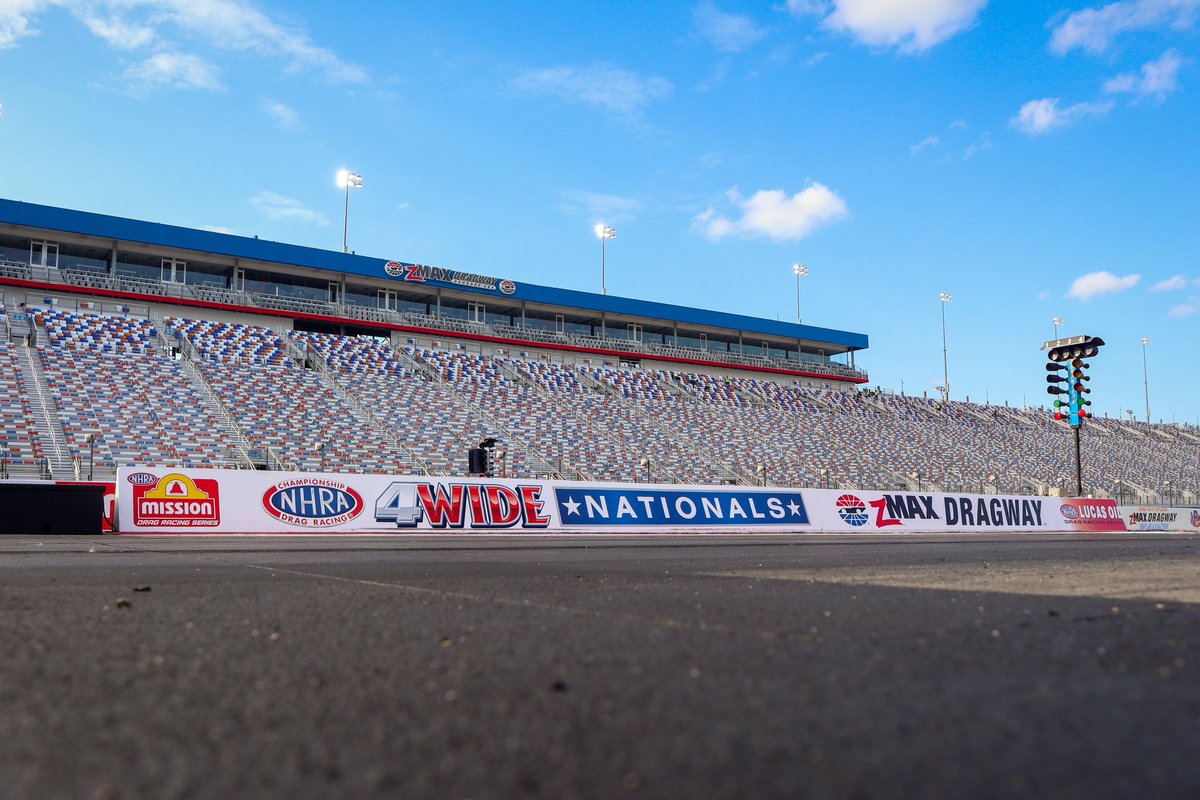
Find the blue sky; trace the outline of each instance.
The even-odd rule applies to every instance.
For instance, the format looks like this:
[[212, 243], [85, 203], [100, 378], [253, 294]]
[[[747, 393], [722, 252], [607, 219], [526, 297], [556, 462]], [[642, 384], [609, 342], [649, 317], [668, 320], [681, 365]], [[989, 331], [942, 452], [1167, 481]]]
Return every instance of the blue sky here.
[[601, 248], [592, 227], [602, 221], [619, 231], [607, 249], [607, 286], [615, 294], [783, 319], [796, 318], [794, 262], [811, 269], [800, 290], [805, 322], [869, 333], [872, 347], [860, 359], [875, 385], [929, 395], [942, 380], [940, 291], [954, 296], [946, 311], [952, 397], [1045, 403], [1042, 345], [1062, 316], [1062, 335], [1097, 334], [1109, 342], [1093, 369], [1094, 411], [1145, 415], [1141, 338], [1148, 337], [1152, 418], [1198, 421], [1195, 333], [1200, 312], [1199, 0], [1001, 3], [984, 0], [790, 0], [776, 3], [520, 4], [415, 2], [338, 4], [252, 0], [0, 0], [0, 196], [323, 247], [341, 247], [343, 199], [333, 175], [346, 167], [365, 177], [350, 199], [349, 244], [356, 252], [598, 292]]

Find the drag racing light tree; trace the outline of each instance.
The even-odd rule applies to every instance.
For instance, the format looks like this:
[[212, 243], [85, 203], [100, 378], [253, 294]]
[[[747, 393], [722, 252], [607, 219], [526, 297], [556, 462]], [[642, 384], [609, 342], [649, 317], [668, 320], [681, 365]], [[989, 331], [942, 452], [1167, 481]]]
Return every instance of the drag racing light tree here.
[[[1085, 384], [1091, 381], [1087, 371], [1091, 365], [1082, 359], [1094, 357], [1105, 342], [1099, 337], [1079, 336], [1045, 342], [1044, 348], [1048, 351], [1049, 362], [1045, 368], [1050, 374], [1045, 378], [1049, 384], [1046, 391], [1055, 397], [1055, 419], [1061, 421], [1067, 417], [1074, 432], [1075, 446], [1076, 488], [1078, 497], [1083, 495], [1082, 482], [1080, 428], [1083, 422], [1090, 414], [1086, 409], [1092, 402], [1085, 397], [1092, 392]], [[1064, 393], [1067, 398], [1065, 407], [1061, 399]], [[1065, 390], [1060, 386], [1064, 382], [1068, 386]]]

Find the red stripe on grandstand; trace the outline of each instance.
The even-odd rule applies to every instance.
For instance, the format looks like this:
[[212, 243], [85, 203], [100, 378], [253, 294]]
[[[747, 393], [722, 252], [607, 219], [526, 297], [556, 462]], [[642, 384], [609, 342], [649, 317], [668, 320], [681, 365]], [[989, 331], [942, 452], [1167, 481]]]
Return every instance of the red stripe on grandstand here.
[[[503, 344], [511, 346], [601, 355], [622, 359], [634, 358], [650, 361], [723, 367], [745, 371], [786, 375], [860, 384], [868, 383], [868, 378], [856, 378], [797, 370], [728, 363], [661, 355], [647, 356], [620, 351], [477, 335], [467, 335], [456, 332], [355, 319], [349, 322], [362, 327], [434, 335], [438, 337]], [[189, 307], [242, 312], [256, 315], [327, 322], [346, 323], [346, 318], [305, 313], [169, 297], [149, 297], [133, 293], [98, 288], [81, 291], [66, 285], [0, 277], [0, 284], [51, 291], [62, 294], [98, 296], [135, 301], [141, 303], [154, 302]]]

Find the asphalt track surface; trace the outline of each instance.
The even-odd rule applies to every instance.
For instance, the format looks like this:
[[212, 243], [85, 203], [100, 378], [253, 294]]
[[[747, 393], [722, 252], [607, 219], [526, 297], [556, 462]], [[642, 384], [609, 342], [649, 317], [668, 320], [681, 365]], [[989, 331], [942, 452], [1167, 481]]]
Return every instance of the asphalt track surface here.
[[1200, 798], [1200, 538], [1184, 535], [1022, 535], [1002, 536], [777, 536], [241, 538], [76, 537], [0, 538], [0, 794], [7, 798], [429, 797], [916, 798], [925, 797]]

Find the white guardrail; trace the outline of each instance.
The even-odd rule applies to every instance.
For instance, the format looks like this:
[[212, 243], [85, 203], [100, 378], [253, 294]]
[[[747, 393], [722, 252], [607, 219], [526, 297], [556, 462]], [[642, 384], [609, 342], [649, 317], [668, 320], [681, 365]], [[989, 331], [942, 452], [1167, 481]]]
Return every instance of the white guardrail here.
[[1054, 531], [1198, 530], [1200, 510], [1151, 507], [1118, 507], [1115, 500], [998, 495], [591, 482], [507, 480], [503, 479], [308, 473], [121, 468], [116, 486], [119, 531], [123, 533], [292, 533], [557, 532], [795, 532], [858, 533]]

